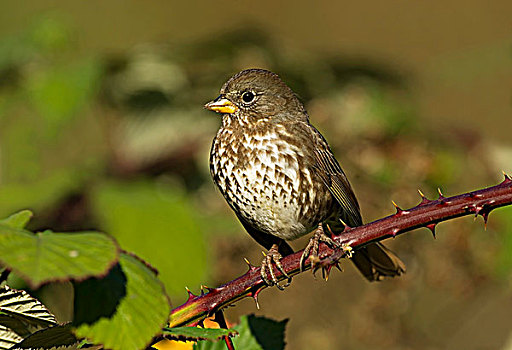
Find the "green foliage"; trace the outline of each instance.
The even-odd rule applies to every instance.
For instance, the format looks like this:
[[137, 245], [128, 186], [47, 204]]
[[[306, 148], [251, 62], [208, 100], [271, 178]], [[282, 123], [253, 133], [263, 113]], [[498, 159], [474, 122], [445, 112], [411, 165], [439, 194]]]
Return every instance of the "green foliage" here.
[[[232, 339], [236, 349], [253, 350], [283, 350], [285, 346], [285, 328], [288, 320], [279, 321], [275, 321], [268, 318], [251, 315], [241, 317], [240, 322], [234, 329], [240, 334], [236, 337]], [[207, 341], [199, 341], [194, 347], [195, 350], [220, 350], [225, 349], [225, 345], [220, 341], [215, 342]]]
[[233, 329], [206, 328], [194, 327], [175, 327], [173, 328], [165, 328], [162, 330], [162, 334], [165, 338], [169, 340], [188, 341], [192, 341], [203, 340], [214, 341], [218, 340], [225, 336], [234, 337], [239, 333]]
[[73, 279], [83, 279], [91, 276], [105, 274], [117, 260], [118, 248], [114, 240], [106, 235], [94, 232], [88, 232], [72, 234], [56, 233], [49, 231], [40, 232], [35, 234], [25, 230], [5, 225], [0, 223], [0, 261], [2, 265], [15, 271], [31, 285], [35, 287], [49, 281]]
[[[72, 233], [55, 233], [48, 231], [35, 234], [23, 229], [32, 214], [28, 211], [22, 211], [0, 221], [0, 254], [4, 267], [17, 273], [34, 286], [53, 280], [75, 280], [75, 316], [72, 324], [58, 324], [52, 314], [36, 299], [25, 292], [4, 287], [0, 294], [0, 348], [7, 349], [15, 345], [19, 349], [62, 347], [66, 349], [76, 349], [81, 339], [115, 350], [136, 350], [146, 347], [157, 333], [161, 333], [165, 338], [183, 340], [207, 340], [211, 342], [200, 342], [196, 348], [204, 349], [217, 348], [221, 343], [211, 343], [227, 335], [231, 337], [239, 333], [240, 337], [235, 338], [236, 347], [246, 349], [284, 349], [284, 329], [287, 321], [278, 322], [255, 316], [244, 317], [234, 330], [204, 329], [192, 327], [164, 328], [170, 311], [170, 304], [163, 285], [158, 279], [155, 271], [143, 261], [133, 255], [122, 253], [118, 256], [118, 247], [111, 238], [96, 232]], [[152, 204], [142, 195], [136, 202], [140, 204]]]
[[5, 349], [9, 348], [35, 332], [40, 330], [57, 324], [55, 318], [46, 308], [43, 304], [24, 291], [15, 290], [6, 286], [0, 289], [0, 349]]
[[151, 263], [161, 271], [161, 279], [171, 295], [184, 296], [184, 286], [205, 283], [205, 273], [207, 266], [205, 241], [197, 222], [197, 214], [182, 191], [175, 186], [164, 184], [156, 184], [149, 182], [137, 182], [115, 183], [110, 182], [98, 186], [92, 194], [92, 207], [104, 230], [113, 234], [126, 249], [137, 252], [144, 259], [151, 259]]
[[51, 349], [57, 347], [64, 350], [76, 349], [79, 343], [73, 333], [70, 325], [61, 325], [57, 324], [54, 315], [49, 312], [44, 305], [24, 291], [14, 290], [6, 286], [0, 289], [0, 349]]
[[74, 336], [70, 325], [56, 325], [43, 329], [33, 333], [17, 344], [15, 349], [53, 349], [57, 348], [60, 350], [73, 350], [78, 348], [79, 343], [78, 339]]
[[120, 257], [120, 265], [126, 277], [126, 295], [122, 298], [113, 315], [109, 318], [102, 318], [91, 325], [85, 324], [79, 326], [75, 332], [77, 336], [86, 338], [94, 343], [102, 344], [107, 348], [115, 350], [135, 350], [144, 348], [156, 333], [165, 325], [170, 309], [170, 305], [162, 285], [153, 272], [148, 269], [146, 265], [135, 257], [123, 253]]
[[87, 324], [92, 324], [97, 320], [101, 318], [111, 318], [114, 314], [121, 301], [126, 297], [127, 289], [127, 278], [120, 264], [116, 264], [109, 272], [106, 276], [89, 278], [83, 281], [73, 283], [74, 290], [73, 321], [74, 325]]
[[[113, 239], [103, 234], [94, 232], [72, 233], [55, 233], [48, 231], [34, 234], [21, 228], [26, 224], [31, 215], [30, 211], [22, 211], [0, 221], [0, 251], [2, 267], [15, 271], [29, 283], [35, 286], [54, 280], [78, 280], [89, 279], [75, 283], [75, 320], [73, 325], [58, 325], [54, 317], [40, 302], [23, 291], [12, 290], [8, 287], [3, 288], [0, 295], [0, 347], [8, 348], [17, 343], [19, 348], [49, 348], [53, 346], [64, 346], [68, 349], [75, 348], [78, 341], [76, 337], [84, 338], [114, 350], [120, 349], [140, 349], [146, 346], [166, 323], [170, 308], [170, 304], [162, 284], [156, 276], [156, 272], [144, 262], [133, 255], [125, 253], [119, 254], [117, 245]], [[103, 292], [109, 292], [108, 298]]]
[[24, 210], [13, 214], [5, 219], [0, 220], [0, 225], [4, 225], [9, 226], [13, 228], [23, 229], [26, 225], [32, 216], [33, 215], [31, 211], [27, 210]]

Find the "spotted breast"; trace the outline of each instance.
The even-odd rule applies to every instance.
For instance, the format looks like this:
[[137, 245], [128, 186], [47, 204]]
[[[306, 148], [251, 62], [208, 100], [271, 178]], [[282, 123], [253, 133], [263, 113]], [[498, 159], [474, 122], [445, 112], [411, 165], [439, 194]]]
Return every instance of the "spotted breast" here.
[[[332, 200], [324, 200], [330, 196], [320, 179], [311, 180], [313, 175], [307, 165], [309, 160], [303, 151], [301, 142], [297, 142], [297, 135], [291, 136], [283, 124], [270, 124], [261, 119], [255, 122], [232, 115], [226, 114], [212, 146], [210, 157], [210, 168], [213, 179], [232, 209], [258, 230], [286, 240], [292, 240], [309, 232], [332, 211]], [[252, 133], [245, 133], [250, 122]]]

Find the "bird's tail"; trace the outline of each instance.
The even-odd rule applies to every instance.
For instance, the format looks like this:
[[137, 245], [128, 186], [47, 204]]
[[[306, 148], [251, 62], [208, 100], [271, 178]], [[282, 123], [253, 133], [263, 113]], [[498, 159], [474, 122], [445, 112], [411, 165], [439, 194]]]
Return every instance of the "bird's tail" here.
[[406, 271], [404, 263], [390, 250], [380, 243], [372, 243], [356, 251], [351, 259], [362, 274], [370, 281], [377, 281], [381, 280], [385, 277], [390, 277], [399, 276]]

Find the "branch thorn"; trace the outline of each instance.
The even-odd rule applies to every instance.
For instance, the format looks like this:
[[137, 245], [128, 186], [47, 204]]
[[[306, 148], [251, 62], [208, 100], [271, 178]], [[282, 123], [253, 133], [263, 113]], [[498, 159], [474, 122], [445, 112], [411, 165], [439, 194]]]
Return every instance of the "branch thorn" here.
[[487, 223], [490, 212], [490, 210], [484, 205], [475, 207], [475, 220], [478, 215], [481, 215], [484, 221], [485, 229], [486, 231], [487, 227]]
[[325, 281], [327, 282], [329, 278], [330, 272], [334, 264], [330, 264], [322, 269], [322, 274]]
[[427, 228], [431, 231], [432, 234], [434, 239], [436, 239], [435, 226], [436, 228], [437, 223], [430, 223], [432, 224], [427, 224], [426, 227]]
[[395, 201], [392, 200], [392, 203], [395, 208], [397, 212], [397, 214], [399, 214], [403, 212], [403, 210], [397, 205]]
[[490, 211], [489, 213], [489, 211], [485, 211], [485, 212], [481, 214], [484, 220], [484, 229], [487, 230], [487, 224]]
[[503, 175], [504, 177], [504, 181], [501, 183], [506, 183], [504, 184], [512, 182], [512, 178], [504, 171], [502, 170]]
[[336, 236], [332, 230], [331, 229], [329, 225], [327, 223], [326, 226], [330, 234], [332, 240], [333, 239], [336, 237]]
[[340, 232], [345, 232], [346, 230], [352, 228], [347, 224], [340, 218], [339, 219], [339, 220], [343, 226], [344, 226], [342, 231]]
[[407, 214], [411, 213], [410, 212], [406, 210], [404, 210], [397, 205], [393, 200], [392, 202], [396, 210], [396, 214], [395, 215], [399, 216]]
[[188, 294], [188, 300], [190, 300], [196, 297], [198, 297], [192, 293], [188, 287], [185, 287], [186, 290]]
[[249, 271], [252, 271], [256, 269], [257, 267], [251, 264], [249, 260], [248, 259], [244, 257], [244, 261], [247, 265], [249, 269]]
[[255, 302], [256, 306], [259, 311], [260, 307], [258, 299], [259, 294], [264, 288], [265, 287], [261, 287], [257, 289], [249, 294], [253, 299]]

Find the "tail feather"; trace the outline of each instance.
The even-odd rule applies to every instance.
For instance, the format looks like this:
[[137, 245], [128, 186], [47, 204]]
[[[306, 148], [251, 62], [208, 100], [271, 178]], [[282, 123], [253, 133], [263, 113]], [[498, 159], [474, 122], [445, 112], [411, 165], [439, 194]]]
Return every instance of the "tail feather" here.
[[377, 281], [381, 280], [385, 277], [392, 277], [399, 276], [406, 271], [405, 265], [393, 252], [380, 243], [374, 243], [357, 250], [351, 259], [362, 274], [370, 281]]

